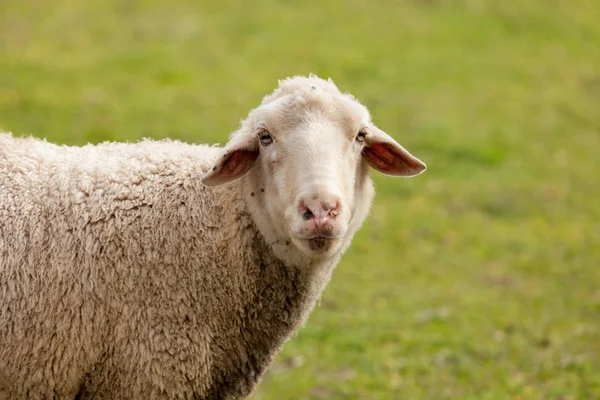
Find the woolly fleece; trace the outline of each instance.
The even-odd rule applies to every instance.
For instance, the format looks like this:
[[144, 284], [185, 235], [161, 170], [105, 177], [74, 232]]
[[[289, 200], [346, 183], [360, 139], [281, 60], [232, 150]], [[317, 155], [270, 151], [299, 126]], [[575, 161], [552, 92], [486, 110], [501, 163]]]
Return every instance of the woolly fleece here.
[[247, 212], [239, 181], [215, 189], [203, 186], [199, 181], [220, 154], [220, 148], [190, 145], [174, 141], [143, 141], [135, 144], [111, 143], [81, 147], [58, 146], [32, 138], [21, 139], [0, 133], [0, 398], [63, 399], [139, 399], [170, 398], [225, 399], [249, 395], [262, 373], [288, 336], [301, 325], [318, 297], [309, 289], [309, 272], [287, 267], [275, 258]]

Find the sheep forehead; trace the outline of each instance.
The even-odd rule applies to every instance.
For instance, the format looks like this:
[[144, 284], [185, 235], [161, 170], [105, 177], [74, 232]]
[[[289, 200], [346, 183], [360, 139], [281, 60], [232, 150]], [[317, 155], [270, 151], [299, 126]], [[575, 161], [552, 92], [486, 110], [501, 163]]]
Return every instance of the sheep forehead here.
[[[274, 133], [289, 132], [301, 125], [308, 124], [314, 126], [318, 125], [320, 121], [331, 126], [336, 126], [353, 135], [356, 130], [370, 121], [370, 116], [367, 109], [349, 94], [343, 94], [330, 82], [314, 77], [307, 78], [290, 78], [276, 90], [277, 98], [274, 98], [260, 106], [257, 110], [255, 121], [267, 125]], [[282, 87], [284, 91], [278, 92]]]
[[304, 93], [311, 91], [316, 92], [324, 92], [334, 94], [341, 94], [341, 93], [332, 80], [325, 80], [320, 78], [315, 75], [311, 75], [307, 77], [299, 76], [292, 77], [279, 81], [279, 85], [274, 92], [264, 97], [262, 104], [266, 104], [276, 100], [286, 95]]
[[318, 129], [321, 126], [335, 127], [350, 134], [354, 134], [363, 125], [369, 121], [369, 115], [363, 107], [348, 100], [340, 95], [326, 96], [320, 96], [317, 95], [295, 98], [284, 112], [274, 114], [278, 116], [275, 122], [275, 128], [279, 130], [292, 131], [300, 127], [313, 127]]

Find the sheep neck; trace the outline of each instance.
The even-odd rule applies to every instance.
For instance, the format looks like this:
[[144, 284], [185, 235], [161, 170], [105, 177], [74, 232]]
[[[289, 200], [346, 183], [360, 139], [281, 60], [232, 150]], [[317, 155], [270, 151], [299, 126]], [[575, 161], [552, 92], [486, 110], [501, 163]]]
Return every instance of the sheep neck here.
[[[215, 384], [211, 387], [217, 399], [226, 394], [233, 396], [245, 396], [250, 392], [287, 339], [303, 325], [319, 298], [330, 277], [339, 256], [316, 263], [305, 262], [299, 265], [282, 260], [274, 248], [278, 243], [269, 242], [257, 226], [257, 216], [253, 214], [245, 199], [244, 182], [227, 187], [227, 196], [235, 196], [238, 200], [229, 204], [239, 204], [239, 209], [230, 217], [236, 219], [240, 228], [241, 246], [247, 253], [243, 255], [235, 249], [231, 249], [230, 258], [238, 260], [243, 259], [240, 272], [246, 293], [246, 298], [241, 300], [240, 307], [230, 326], [226, 326], [228, 340], [234, 340], [238, 345], [218, 359], [223, 360], [226, 364], [215, 366], [212, 373]], [[215, 348], [213, 354], [223, 350]]]

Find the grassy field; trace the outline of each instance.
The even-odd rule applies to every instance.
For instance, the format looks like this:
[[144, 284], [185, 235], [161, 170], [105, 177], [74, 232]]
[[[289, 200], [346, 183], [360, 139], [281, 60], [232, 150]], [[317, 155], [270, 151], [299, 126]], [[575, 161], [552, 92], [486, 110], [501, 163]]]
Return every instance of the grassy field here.
[[112, 140], [171, 137], [193, 142], [224, 142], [240, 121], [283, 77], [313, 72], [333, 79], [342, 90], [352, 92], [370, 108], [376, 123], [429, 165], [426, 174], [411, 181], [375, 175], [378, 193], [370, 218], [343, 260], [306, 327], [286, 347], [256, 393], [255, 399], [600, 399], [600, 11], [598, 0], [415, 0], [255, 1], [127, 0], [113, 1], [53, 0], [0, 0], [0, 129], [71, 144]]

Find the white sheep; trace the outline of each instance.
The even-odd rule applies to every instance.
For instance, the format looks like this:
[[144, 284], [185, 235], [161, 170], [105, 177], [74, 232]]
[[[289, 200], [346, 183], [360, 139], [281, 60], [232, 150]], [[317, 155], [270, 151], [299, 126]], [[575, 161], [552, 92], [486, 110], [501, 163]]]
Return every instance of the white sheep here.
[[367, 166], [389, 175], [412, 176], [421, 173], [426, 166], [373, 124], [367, 109], [332, 83], [313, 76], [285, 79], [241, 124], [224, 149], [165, 140], [133, 143], [107, 143], [77, 147], [58, 146], [36, 139], [0, 134], [0, 399], [233, 399], [249, 395], [283, 343], [303, 324], [331, 276], [332, 271], [368, 213], [374, 192]]

